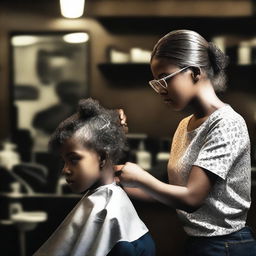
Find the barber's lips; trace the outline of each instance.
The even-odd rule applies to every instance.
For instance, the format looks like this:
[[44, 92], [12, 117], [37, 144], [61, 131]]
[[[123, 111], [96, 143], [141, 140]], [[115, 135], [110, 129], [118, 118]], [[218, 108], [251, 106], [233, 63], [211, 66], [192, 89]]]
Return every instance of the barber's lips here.
[[171, 103], [172, 101], [172, 100], [168, 98], [165, 98], [163, 99], [165, 103]]

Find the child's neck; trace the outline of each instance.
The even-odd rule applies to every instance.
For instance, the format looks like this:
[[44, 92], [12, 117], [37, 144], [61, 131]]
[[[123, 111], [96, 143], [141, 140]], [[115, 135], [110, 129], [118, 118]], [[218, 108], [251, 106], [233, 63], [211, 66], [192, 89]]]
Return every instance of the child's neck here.
[[104, 185], [110, 184], [114, 182], [114, 172], [112, 163], [110, 161], [106, 161], [105, 165], [104, 166], [101, 171], [102, 172], [100, 180], [100, 182], [103, 186]]

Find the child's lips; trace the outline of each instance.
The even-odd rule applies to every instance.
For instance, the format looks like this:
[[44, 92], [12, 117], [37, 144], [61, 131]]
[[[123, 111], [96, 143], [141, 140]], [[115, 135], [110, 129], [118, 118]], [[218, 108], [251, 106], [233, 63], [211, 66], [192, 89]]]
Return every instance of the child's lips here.
[[66, 182], [69, 184], [73, 184], [75, 182], [73, 180], [67, 179], [66, 178]]

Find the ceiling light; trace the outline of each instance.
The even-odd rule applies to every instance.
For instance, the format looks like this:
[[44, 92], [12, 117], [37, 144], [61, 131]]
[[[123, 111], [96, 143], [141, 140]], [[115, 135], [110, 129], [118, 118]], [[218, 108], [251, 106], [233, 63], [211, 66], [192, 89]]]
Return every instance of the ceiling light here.
[[33, 36], [25, 35], [27, 36], [23, 35], [19, 35], [21, 36], [13, 36], [11, 40], [11, 44], [14, 46], [25, 46], [37, 43], [38, 41], [37, 37]]
[[84, 11], [84, 4], [85, 0], [60, 0], [60, 3], [61, 13], [64, 17], [69, 18], [78, 18], [82, 16]]
[[73, 33], [67, 34], [63, 36], [64, 41], [68, 43], [83, 43], [88, 41], [89, 40], [89, 36], [88, 33], [82, 32], [78, 32], [80, 33]]

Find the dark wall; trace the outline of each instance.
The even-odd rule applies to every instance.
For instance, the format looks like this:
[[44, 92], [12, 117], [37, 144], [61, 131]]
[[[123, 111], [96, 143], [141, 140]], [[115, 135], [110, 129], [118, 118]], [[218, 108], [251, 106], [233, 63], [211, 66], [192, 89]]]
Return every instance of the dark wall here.
[[[133, 47], [142, 47], [150, 50], [159, 36], [145, 35], [114, 35], [107, 31], [101, 23], [94, 19], [83, 19], [76, 21], [71, 21], [60, 18], [48, 18], [30, 13], [23, 14], [8, 10], [2, 14], [0, 55], [1, 59], [0, 98], [1, 110], [0, 114], [1, 120], [4, 120], [1, 129], [0, 137], [4, 138], [9, 135], [10, 127], [10, 110], [9, 106], [11, 89], [10, 80], [10, 51], [8, 37], [10, 33], [15, 32], [44, 31], [65, 31], [82, 30], [89, 31], [91, 37], [90, 46], [90, 95], [98, 99], [107, 107], [112, 107], [116, 108], [121, 107], [125, 109], [129, 119], [129, 127], [131, 132], [146, 132], [154, 135], [163, 134], [170, 135], [174, 129], [169, 127], [175, 126], [179, 115], [171, 113], [173, 111], [168, 111], [160, 100], [149, 87], [146, 80], [136, 84], [127, 85], [123, 85], [122, 82], [113, 86], [112, 82], [105, 78], [97, 66], [100, 63], [107, 62], [107, 50], [109, 46], [114, 46], [127, 51]], [[135, 78], [141, 75], [132, 73], [127, 75]], [[165, 118], [160, 126], [158, 125], [160, 116]]]
[[[47, 6], [42, 8], [38, 3], [33, 7], [22, 4], [9, 6], [7, 0], [4, 5], [0, 4], [0, 118], [1, 122], [0, 139], [4, 139], [10, 135], [10, 88], [10, 57], [9, 34], [13, 32], [65, 31], [84, 30], [89, 32], [91, 37], [90, 46], [90, 96], [99, 99], [104, 106], [114, 108], [124, 108], [128, 118], [130, 132], [143, 132], [155, 137], [172, 137], [179, 120], [186, 114], [176, 112], [167, 108], [161, 100], [147, 84], [147, 79], [138, 79], [142, 74], [134, 70], [125, 72], [124, 81], [116, 83], [106, 78], [97, 65], [108, 61], [107, 51], [110, 46], [114, 46], [126, 51], [133, 47], [151, 49], [159, 37], [170, 30], [178, 28], [191, 28], [197, 30], [209, 39], [219, 31], [237, 33], [251, 33], [253, 22], [243, 21], [240, 26], [233, 26], [236, 19], [228, 21], [222, 20], [227, 25], [223, 26], [221, 22], [217, 22], [219, 18], [206, 21], [191, 17], [186, 19], [178, 18], [155, 17], [151, 18], [141, 17], [136, 19], [123, 17], [111, 20], [110, 14], [113, 8], [104, 8], [96, 10], [103, 1], [98, 1], [94, 11], [106, 12], [105, 20], [92, 15], [87, 18], [87, 12], [82, 19], [74, 20], [68, 20], [61, 18], [58, 10], [54, 9], [56, 5], [51, 6], [51, 1], [47, 1]], [[179, 255], [185, 236], [174, 212], [163, 206], [154, 206], [135, 202], [139, 214], [148, 226], [157, 242], [159, 256], [168, 254]], [[254, 75], [254, 69], [249, 72], [241, 73], [241, 70], [231, 70], [228, 76], [232, 76], [227, 93], [223, 98], [235, 108], [246, 119], [253, 145], [256, 143], [256, 126], [255, 122], [256, 100], [255, 84], [253, 79]], [[255, 202], [249, 214], [249, 222], [255, 229]], [[49, 235], [46, 231], [54, 228], [48, 223], [44, 230], [42, 241]], [[169, 7], [165, 10], [165, 14], [178, 11]], [[33, 241], [33, 232], [27, 236], [29, 241]], [[159, 14], [160, 9], [154, 10], [151, 6], [151, 15], [154, 11]], [[31, 252], [39, 245], [35, 244], [30, 247]], [[138, 16], [144, 9], [136, 10]], [[218, 4], [218, 10], [223, 12], [223, 8], [219, 7], [220, 0]], [[114, 70], [111, 76], [117, 75]], [[207, 13], [210, 14], [206, 5]], [[146, 1], [151, 3], [157, 1]], [[193, 9], [199, 11], [198, 7]], [[29, 2], [24, 0], [19, 2]], [[189, 12], [189, 7], [185, 9]], [[145, 13], [150, 11], [145, 9]], [[174, 241], [170, 245], [169, 241]]]
[[[130, 132], [143, 132], [155, 137], [172, 137], [179, 120], [186, 114], [176, 112], [167, 108], [161, 100], [148, 85], [148, 80], [151, 76], [145, 77], [139, 72], [126, 70], [123, 81], [116, 83], [106, 78], [99, 68], [98, 64], [108, 62], [108, 49], [112, 46], [128, 52], [133, 46], [151, 50], [155, 42], [164, 34], [173, 29], [180, 28], [194, 29], [198, 31], [209, 40], [217, 33], [241, 33], [234, 31], [233, 23], [242, 25], [239, 18], [229, 19], [212, 18], [201, 20], [194, 16], [183, 18], [143, 16], [143, 12], [152, 12], [152, 2], [148, 10], [139, 10], [142, 15], [138, 18], [122, 16], [117, 16], [118, 10], [112, 10], [115, 16], [111, 19], [111, 10], [107, 4], [105, 10], [103, 2], [100, 10], [98, 1], [93, 9], [92, 3], [87, 7], [96, 13], [92, 15], [88, 9], [83, 18], [75, 20], [68, 20], [61, 17], [56, 3], [51, 5], [51, 1], [46, 1], [47, 5], [40, 9], [40, 4], [32, 5], [20, 4], [15, 9], [5, 1], [0, 11], [0, 43], [0, 85], [0, 116], [2, 123], [0, 131], [0, 139], [8, 136], [10, 132], [10, 110], [9, 106], [10, 100], [10, 51], [8, 37], [11, 32], [46, 31], [64, 31], [85, 30], [89, 32], [91, 37], [90, 46], [90, 95], [100, 100], [104, 106], [114, 108], [124, 108], [128, 117]], [[237, 73], [240, 79], [234, 78], [225, 98], [239, 112], [244, 116], [248, 124], [252, 142], [256, 142], [255, 107], [255, 90], [247, 90], [255, 85], [248, 75], [253, 76], [253, 71], [245, 77], [239, 76], [240, 71], [232, 71], [231, 75]], [[245, 26], [247, 32], [251, 33], [250, 26]], [[102, 18], [99, 13], [105, 12], [106, 17]], [[115, 77], [115, 70], [110, 76]], [[155, 13], [161, 13], [160, 8]], [[241, 19], [244, 24], [248, 21]], [[246, 79], [247, 86], [243, 86]], [[129, 7], [134, 7], [134, 4]]]

